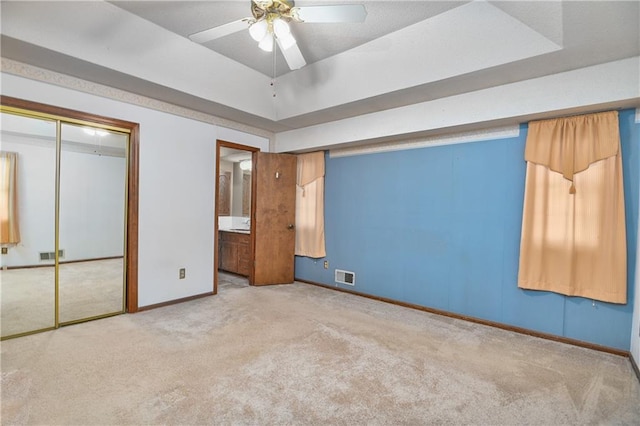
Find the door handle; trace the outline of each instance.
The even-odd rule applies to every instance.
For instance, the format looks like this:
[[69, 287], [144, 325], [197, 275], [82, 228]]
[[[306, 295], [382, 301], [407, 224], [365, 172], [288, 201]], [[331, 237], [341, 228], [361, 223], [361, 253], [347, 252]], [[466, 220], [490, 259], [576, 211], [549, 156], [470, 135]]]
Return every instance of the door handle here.
[[288, 224], [287, 229], [292, 230], [290, 229], [294, 229], [294, 225], [292, 224]]

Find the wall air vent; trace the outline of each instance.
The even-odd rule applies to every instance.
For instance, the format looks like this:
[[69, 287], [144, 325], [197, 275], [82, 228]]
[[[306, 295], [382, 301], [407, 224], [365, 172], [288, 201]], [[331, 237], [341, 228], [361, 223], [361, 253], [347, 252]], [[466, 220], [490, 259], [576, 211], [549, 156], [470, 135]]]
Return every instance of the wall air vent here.
[[355, 273], [353, 272], [342, 270], [336, 269], [335, 272], [335, 282], [353, 286], [355, 286]]
[[[53, 252], [39, 252], [40, 260], [41, 261], [55, 260], [55, 251], [51, 251]], [[58, 251], [59, 257], [59, 258], [63, 258], [64, 256], [64, 251], [65, 250], [61, 249]]]

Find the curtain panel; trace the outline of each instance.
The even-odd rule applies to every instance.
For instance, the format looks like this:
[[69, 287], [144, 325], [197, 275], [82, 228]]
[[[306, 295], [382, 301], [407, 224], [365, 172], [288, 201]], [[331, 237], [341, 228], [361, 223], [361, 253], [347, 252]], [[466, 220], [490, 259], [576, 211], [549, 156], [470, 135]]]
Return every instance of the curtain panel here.
[[0, 185], [0, 244], [16, 244], [20, 242], [20, 237], [18, 216], [17, 193], [17, 171], [18, 153], [0, 151], [0, 174], [1, 178]]
[[295, 254], [299, 256], [304, 256], [314, 258], [326, 257], [325, 244], [324, 219], [324, 182], [325, 170], [324, 151], [297, 155], [296, 215], [296, 231]]
[[617, 111], [533, 122], [529, 123], [525, 154], [527, 164], [518, 280], [518, 287], [525, 289], [551, 291], [570, 296], [579, 296], [612, 303], [626, 304], [626, 235], [621, 153]]

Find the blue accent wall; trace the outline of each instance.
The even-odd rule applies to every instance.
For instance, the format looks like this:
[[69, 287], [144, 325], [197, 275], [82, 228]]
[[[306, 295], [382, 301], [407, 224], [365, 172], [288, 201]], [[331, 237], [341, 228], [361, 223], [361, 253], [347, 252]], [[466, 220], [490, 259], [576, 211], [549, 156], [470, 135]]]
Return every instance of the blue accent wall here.
[[[633, 309], [640, 178], [640, 125], [634, 122], [634, 110], [620, 111], [620, 125], [623, 160], [627, 227], [628, 265], [628, 304], [620, 305], [599, 302], [547, 292], [522, 290], [517, 287], [518, 262], [525, 175], [524, 149], [528, 125], [521, 124], [519, 137], [391, 152], [335, 158], [326, 157], [325, 222], [327, 257], [322, 259], [296, 258], [296, 278], [334, 286], [334, 268], [356, 272], [356, 286], [338, 285], [343, 288], [363, 293], [625, 350], [629, 350]], [[326, 259], [331, 267], [326, 271], [322, 265]]]

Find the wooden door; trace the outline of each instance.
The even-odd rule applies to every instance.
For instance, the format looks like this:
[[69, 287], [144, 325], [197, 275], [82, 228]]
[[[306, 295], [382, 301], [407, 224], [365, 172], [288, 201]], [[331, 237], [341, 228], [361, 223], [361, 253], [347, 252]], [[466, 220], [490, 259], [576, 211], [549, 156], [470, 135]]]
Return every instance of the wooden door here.
[[254, 270], [252, 284], [257, 285], [279, 284], [292, 283], [294, 279], [295, 223], [296, 165], [296, 156], [287, 154], [274, 154], [258, 152], [255, 158], [254, 176], [255, 188], [255, 215], [253, 219], [254, 245]]

